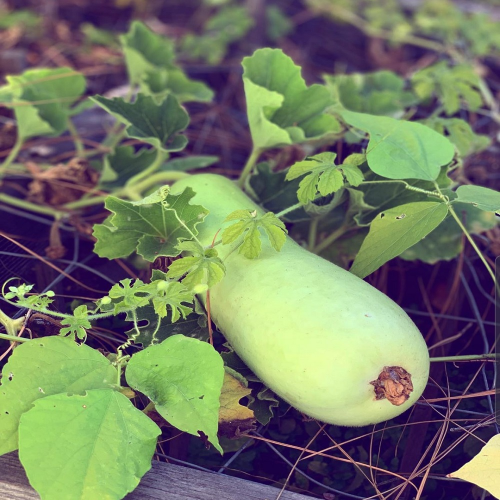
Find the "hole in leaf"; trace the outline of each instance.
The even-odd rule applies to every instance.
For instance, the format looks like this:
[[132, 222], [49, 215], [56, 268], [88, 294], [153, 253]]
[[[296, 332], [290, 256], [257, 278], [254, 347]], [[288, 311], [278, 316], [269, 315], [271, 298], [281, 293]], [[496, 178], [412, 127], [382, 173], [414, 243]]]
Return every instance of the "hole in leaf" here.
[[13, 380], [13, 374], [11, 371], [8, 376], [8, 380], [11, 381]]
[[400, 220], [405, 218], [406, 217], [406, 213], [405, 215], [404, 213], [396, 217], [396, 220]]
[[380, 216], [381, 220], [383, 217], [384, 219], [385, 213], [381, 213]]

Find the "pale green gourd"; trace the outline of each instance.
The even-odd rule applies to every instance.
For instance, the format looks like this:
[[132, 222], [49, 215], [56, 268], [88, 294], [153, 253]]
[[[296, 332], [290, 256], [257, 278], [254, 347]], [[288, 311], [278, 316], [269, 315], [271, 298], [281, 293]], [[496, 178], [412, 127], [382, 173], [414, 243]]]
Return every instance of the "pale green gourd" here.
[[[328, 423], [349, 426], [359, 426], [381, 422], [399, 415], [416, 402], [426, 386], [429, 370], [429, 359], [427, 347], [419, 331], [409, 317], [396, 303], [367, 283], [341, 268], [307, 251], [289, 238], [279, 253], [274, 250], [264, 235], [261, 256], [251, 261], [234, 251], [225, 259], [234, 245], [216, 247], [226, 266], [226, 277], [209, 291], [212, 318], [236, 352], [261, 380], [278, 395], [303, 413]], [[200, 174], [178, 181], [171, 187], [174, 194], [189, 186], [197, 193], [191, 203], [203, 205], [211, 212], [199, 227], [199, 240], [208, 247], [228, 214], [238, 209], [262, 210], [229, 179], [214, 174]], [[404, 371], [410, 374], [413, 391], [409, 389]], [[400, 392], [409, 393], [408, 400]]]

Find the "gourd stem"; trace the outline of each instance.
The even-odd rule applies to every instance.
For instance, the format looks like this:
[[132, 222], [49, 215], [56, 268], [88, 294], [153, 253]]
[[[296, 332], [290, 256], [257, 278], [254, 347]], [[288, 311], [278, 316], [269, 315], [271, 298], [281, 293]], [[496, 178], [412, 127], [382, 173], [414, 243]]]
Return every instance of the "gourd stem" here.
[[488, 354], [480, 355], [467, 355], [455, 356], [435, 357], [431, 357], [430, 360], [432, 362], [445, 362], [468, 361], [481, 361], [493, 359], [498, 359], [500, 355], [493, 353]]
[[254, 148], [251, 153], [242, 171], [238, 180], [237, 181], [237, 185], [241, 188], [243, 188], [245, 181], [250, 174], [254, 167], [260, 155], [261, 151], [259, 148]]

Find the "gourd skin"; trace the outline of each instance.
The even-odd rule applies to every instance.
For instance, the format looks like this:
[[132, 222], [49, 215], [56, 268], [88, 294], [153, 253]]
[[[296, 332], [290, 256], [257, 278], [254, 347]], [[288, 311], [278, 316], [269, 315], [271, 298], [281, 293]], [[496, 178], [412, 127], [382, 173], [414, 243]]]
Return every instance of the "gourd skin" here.
[[[347, 426], [361, 426], [385, 421], [407, 410], [423, 392], [428, 379], [429, 359], [427, 347], [419, 331], [404, 311], [388, 297], [351, 273], [302, 248], [289, 237], [279, 253], [274, 250], [265, 235], [262, 239], [262, 252], [258, 258], [250, 260], [232, 250], [233, 245], [220, 245], [216, 247], [226, 267], [226, 277], [210, 290], [210, 306], [213, 320], [239, 356], [268, 387], [294, 407], [309, 416], [328, 423]], [[238, 209], [262, 210], [229, 179], [213, 174], [200, 174], [176, 182], [172, 187], [172, 193], [179, 193], [189, 186], [197, 193], [191, 202], [202, 205], [210, 211], [203, 224], [198, 226], [200, 240], [204, 246], [210, 245], [226, 216]], [[373, 382], [385, 367], [401, 367], [410, 373], [414, 389], [407, 401], [397, 407], [386, 399], [376, 400]]]

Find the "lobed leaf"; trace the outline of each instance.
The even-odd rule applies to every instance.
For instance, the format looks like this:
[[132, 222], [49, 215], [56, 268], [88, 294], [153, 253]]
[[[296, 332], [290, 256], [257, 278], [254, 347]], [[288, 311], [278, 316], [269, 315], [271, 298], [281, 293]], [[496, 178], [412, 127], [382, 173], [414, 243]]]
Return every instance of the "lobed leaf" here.
[[95, 251], [99, 256], [111, 259], [125, 257], [136, 251], [147, 260], [153, 262], [157, 257], [164, 256], [176, 257], [180, 252], [177, 248], [178, 243], [182, 240], [190, 239], [198, 233], [196, 227], [209, 212], [201, 206], [188, 203], [195, 194], [190, 188], [186, 188], [180, 195], [171, 195], [163, 189], [158, 190], [153, 196], [137, 202], [129, 202], [110, 196], [106, 199], [105, 207], [113, 213], [103, 224], [94, 225], [94, 235], [97, 239], [95, 246]]
[[93, 101], [117, 118], [121, 122], [128, 125], [126, 132], [129, 137], [138, 139], [149, 144], [163, 151], [179, 151], [185, 148], [187, 141], [186, 137], [178, 134], [185, 129], [189, 123], [189, 115], [173, 95], [168, 95], [158, 104], [152, 97], [139, 93], [134, 103], [130, 103], [121, 98], [108, 99], [98, 95], [91, 97]]
[[256, 51], [252, 56], [244, 58], [242, 64], [244, 70], [243, 77], [247, 106], [249, 125], [255, 149], [263, 149], [305, 141], [340, 131], [340, 126], [336, 118], [324, 112], [333, 102], [326, 88], [317, 84], [307, 87], [300, 73], [301, 69], [279, 49], [264, 48]]

